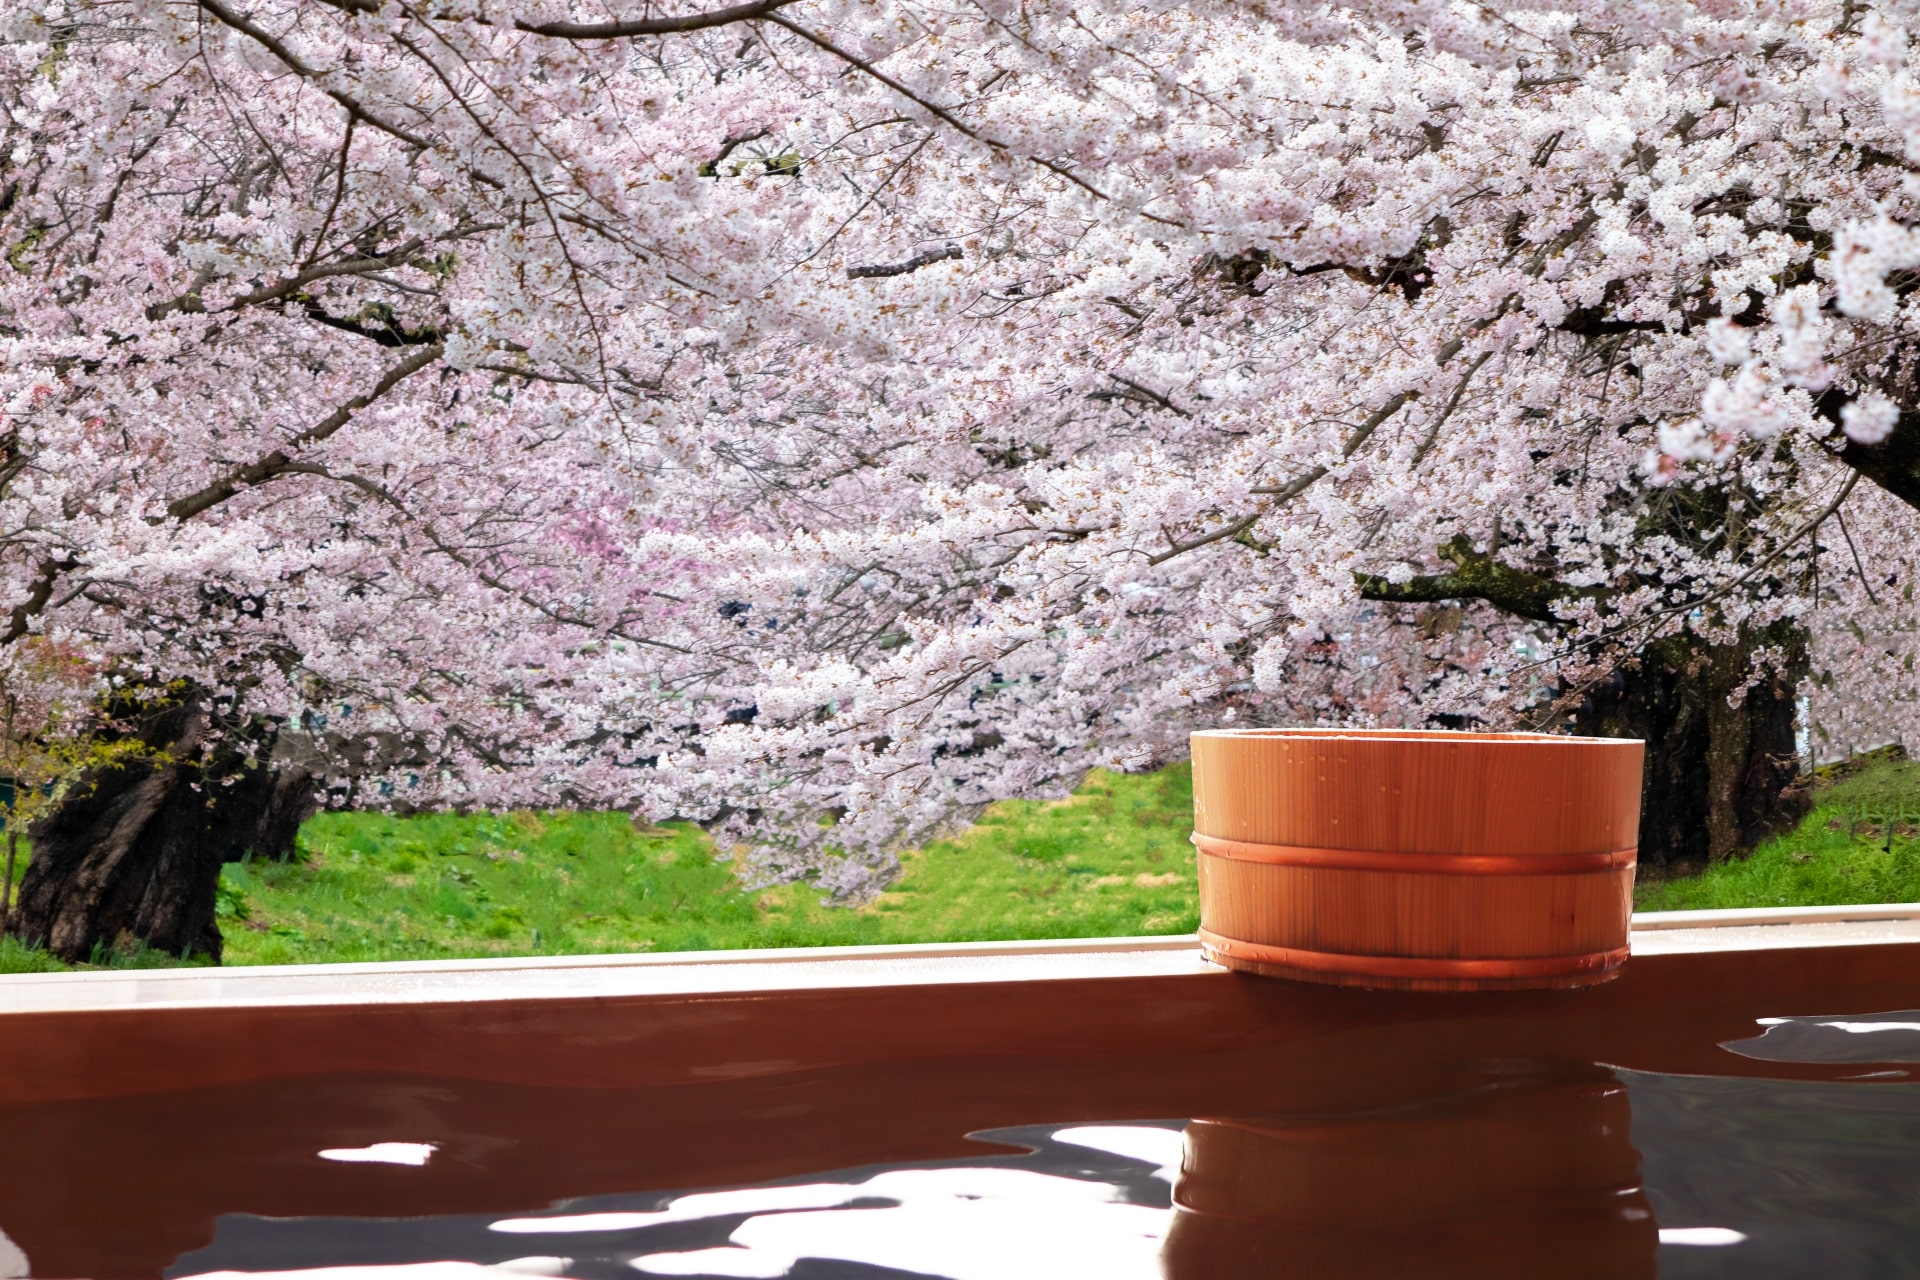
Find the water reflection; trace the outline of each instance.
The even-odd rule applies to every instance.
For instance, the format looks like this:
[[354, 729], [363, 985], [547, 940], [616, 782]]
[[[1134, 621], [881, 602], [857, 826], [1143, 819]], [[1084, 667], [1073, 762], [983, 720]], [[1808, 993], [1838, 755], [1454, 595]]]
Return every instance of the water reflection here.
[[0, 1231], [0, 1280], [17, 1280], [30, 1275], [30, 1264], [24, 1252], [8, 1237], [4, 1231]]
[[[1906, 1010], [1872, 1015], [1771, 1017], [1758, 1020], [1764, 1031], [1756, 1037], [1723, 1043], [1722, 1047], [1742, 1056], [1765, 1061], [1830, 1064], [1849, 1063], [1920, 1063], [1920, 1011]], [[1906, 1072], [1880, 1072], [1879, 1078], [1900, 1078]]]
[[1181, 1159], [1183, 1121], [1008, 1128], [972, 1135], [1010, 1154], [834, 1171], [803, 1179], [681, 1194], [590, 1197], [537, 1214], [404, 1220], [224, 1217], [212, 1246], [180, 1260], [170, 1276], [326, 1269], [340, 1276], [433, 1280], [410, 1268], [435, 1262], [490, 1266], [497, 1273], [528, 1273], [558, 1257], [561, 1274], [589, 1280], [602, 1276], [787, 1277], [803, 1280], [941, 1276], [954, 1280], [1161, 1280], [1160, 1252], [1171, 1216], [1170, 1189]]
[[[1920, 1085], [1897, 1083], [1733, 1079], [1651, 1073], [1548, 1058], [1472, 1062], [1420, 1073], [1420, 1086], [1362, 1106], [1344, 1089], [1337, 1104], [1250, 1115], [993, 1128], [972, 1134], [982, 1149], [962, 1158], [877, 1164], [728, 1187], [579, 1198], [528, 1212], [390, 1218], [222, 1216], [211, 1244], [181, 1257], [168, 1275], [309, 1273], [313, 1280], [473, 1280], [512, 1275], [616, 1276], [783, 1277], [800, 1280], [1367, 1280], [1371, 1277], [1604, 1280], [1911, 1276], [1920, 1253]], [[1780, 1020], [1754, 1039], [1781, 1053], [1802, 1040], [1773, 1039]], [[1882, 1035], [1817, 1027], [1807, 1037]]]
[[678, 1194], [590, 1197], [531, 1214], [400, 1220], [226, 1216], [211, 1247], [181, 1259], [170, 1275], [349, 1267], [359, 1277], [434, 1261], [528, 1271], [557, 1259], [566, 1276], [791, 1277], [798, 1280], [931, 1276], [960, 1280], [1206, 1280], [1248, 1277], [1563, 1277], [1632, 1280], [1656, 1275], [1659, 1238], [1631, 1137], [1630, 1094], [1613, 1071], [1586, 1063], [1509, 1061], [1469, 1064], [1432, 1080], [1426, 1094], [1376, 1106], [1229, 1118], [1021, 1127], [972, 1134], [1008, 1154], [841, 1170], [798, 1179]]
[[1417, 1274], [1428, 1279], [1554, 1277], [1636, 1280], [1657, 1274], [1657, 1226], [1640, 1178], [1640, 1157], [1631, 1140], [1629, 1093], [1610, 1070], [1590, 1064], [1516, 1062], [1486, 1064], [1462, 1074], [1453, 1091], [1376, 1111], [1195, 1121], [1186, 1130], [1186, 1153], [1174, 1198], [1178, 1207], [1165, 1252], [1167, 1276], [1185, 1280], [1262, 1276], [1361, 1280]]
[[[1453, 1266], [1491, 1275], [1541, 1259], [1541, 1277], [1619, 1266], [1644, 1275], [1649, 1228], [1665, 1275], [1920, 1275], [1920, 1159], [1914, 1085], [1920, 946], [1643, 957], [1618, 982], [1587, 992], [1428, 997], [1206, 976], [781, 992], [747, 997], [155, 1012], [0, 1020], [10, 1072], [0, 1077], [0, 1221], [36, 1276], [151, 1277], [225, 1268], [432, 1266], [453, 1276], [491, 1267], [636, 1277], [634, 1258], [695, 1268], [722, 1265], [851, 1277], [969, 1250], [1072, 1250], [1094, 1220], [1147, 1223], [1111, 1237], [1153, 1266], [1313, 1274], [1375, 1266], [1415, 1278]], [[495, 1222], [594, 1213], [654, 1214], [691, 1196], [826, 1184], [831, 1201], [651, 1220], [643, 1249], [616, 1235], [493, 1232]], [[1034, 1172], [1094, 1184], [1092, 1190], [1002, 1179], [996, 1198], [931, 1176], [973, 1178], [969, 1170]], [[1158, 1150], [1083, 1147], [1061, 1171], [1067, 1129], [1143, 1134]], [[1653, 1219], [1607, 1218], [1608, 1190]], [[1756, 1083], [1695, 1088], [1699, 1077], [1743, 1077]], [[1556, 1257], [1539, 1239], [1573, 1241]]]
[[1632, 1105], [1650, 1201], [1663, 1225], [1688, 1227], [1708, 1224], [1740, 1232], [1744, 1241], [1728, 1248], [1663, 1249], [1662, 1280], [1731, 1276], [1747, 1280], [1808, 1277], [1911, 1277], [1920, 1272], [1920, 1088], [1910, 1083], [1842, 1083], [1672, 1076], [1621, 1071]]

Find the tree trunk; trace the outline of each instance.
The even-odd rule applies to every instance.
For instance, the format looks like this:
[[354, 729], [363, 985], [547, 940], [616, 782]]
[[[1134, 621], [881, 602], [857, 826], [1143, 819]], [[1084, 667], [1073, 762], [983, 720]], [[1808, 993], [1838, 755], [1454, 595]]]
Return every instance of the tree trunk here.
[[270, 759], [278, 730], [258, 722], [216, 728], [204, 699], [190, 695], [148, 714], [135, 736], [147, 749], [84, 775], [30, 831], [34, 849], [7, 932], [69, 961], [87, 961], [100, 949], [143, 945], [184, 957], [200, 953], [219, 960], [223, 942], [214, 917], [220, 866], [252, 853], [275, 855], [290, 851], [299, 824], [315, 807], [314, 783], [303, 770], [272, 767]]
[[[1669, 873], [1693, 872], [1732, 856], [1797, 823], [1811, 807], [1797, 752], [1797, 685], [1807, 667], [1806, 635], [1797, 625], [1781, 621], [1726, 645], [1712, 645], [1688, 633], [1656, 642], [1592, 690], [1573, 718], [1576, 733], [1641, 738], [1647, 743], [1640, 849], [1642, 864]], [[1776, 646], [1784, 656], [1783, 671], [1764, 676], [1741, 696], [1756, 649]]]

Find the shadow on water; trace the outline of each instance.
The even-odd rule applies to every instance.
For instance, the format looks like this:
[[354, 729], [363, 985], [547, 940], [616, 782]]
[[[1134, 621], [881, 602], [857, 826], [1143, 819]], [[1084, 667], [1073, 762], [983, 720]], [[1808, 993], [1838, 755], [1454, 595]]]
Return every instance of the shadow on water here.
[[[253, 1011], [189, 1020], [126, 1015], [96, 1034], [81, 1020], [1, 1023], [16, 1061], [39, 1065], [0, 1104], [0, 1275], [134, 1277], [333, 1270], [329, 1280], [474, 1280], [499, 1275], [781, 1277], [799, 1280], [1466, 1280], [1640, 1280], [1653, 1277], [1907, 1277], [1920, 1267], [1920, 1087], [1901, 1064], [1920, 1061], [1920, 955], [1855, 948], [1851, 955], [1645, 963], [1610, 990], [1489, 997], [1378, 995], [1228, 978], [870, 991], [644, 1004]], [[207, 1081], [192, 1088], [142, 1088], [168, 1073]]]

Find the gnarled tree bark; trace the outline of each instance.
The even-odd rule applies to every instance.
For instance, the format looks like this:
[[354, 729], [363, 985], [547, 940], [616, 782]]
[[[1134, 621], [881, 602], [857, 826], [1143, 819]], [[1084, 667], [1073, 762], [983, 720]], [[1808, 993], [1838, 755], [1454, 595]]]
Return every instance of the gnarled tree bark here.
[[102, 949], [143, 945], [184, 957], [199, 954], [219, 961], [223, 941], [214, 915], [221, 864], [253, 854], [277, 856], [290, 851], [298, 825], [318, 807], [313, 778], [297, 767], [276, 767], [272, 759], [278, 727], [260, 722], [223, 724], [207, 699], [191, 691], [143, 713], [131, 735], [142, 748], [82, 776], [30, 831], [34, 850], [7, 930], [11, 935], [69, 961], [86, 961]]
[[[1575, 731], [1588, 735], [1643, 738], [1647, 745], [1640, 856], [1652, 868], [1693, 871], [1728, 858], [1799, 822], [1812, 803], [1799, 767], [1797, 744], [1797, 685], [1807, 669], [1807, 636], [1797, 625], [1782, 620], [1763, 630], [1743, 632], [1732, 644], [1712, 644], [1688, 632], [1655, 641], [1590, 691], [1572, 716]], [[1786, 657], [1782, 667], [1748, 684], [1755, 650], [1774, 646]]]

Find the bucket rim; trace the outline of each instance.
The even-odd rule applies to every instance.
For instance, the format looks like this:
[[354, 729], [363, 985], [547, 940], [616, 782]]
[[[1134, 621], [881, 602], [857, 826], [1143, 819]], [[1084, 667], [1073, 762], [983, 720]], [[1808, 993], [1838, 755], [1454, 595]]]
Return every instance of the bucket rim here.
[[1644, 747], [1645, 739], [1556, 734], [1528, 731], [1494, 732], [1395, 728], [1389, 729], [1317, 727], [1260, 727], [1232, 728], [1224, 727], [1191, 731], [1190, 740], [1232, 740], [1285, 739], [1378, 742], [1403, 742], [1439, 745], [1454, 744], [1481, 744], [1492, 746], [1618, 747]]

